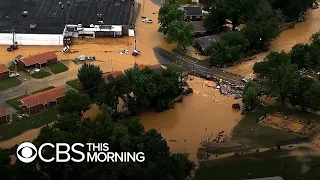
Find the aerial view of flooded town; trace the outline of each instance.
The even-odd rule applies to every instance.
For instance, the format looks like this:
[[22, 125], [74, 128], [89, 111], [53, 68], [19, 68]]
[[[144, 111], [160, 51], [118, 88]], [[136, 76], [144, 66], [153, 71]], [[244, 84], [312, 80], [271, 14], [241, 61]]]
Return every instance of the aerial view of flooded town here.
[[317, 1], [309, 0], [124, 0], [0, 0], [0, 180], [38, 179], [47, 180], [99, 179], [126, 180], [241, 180], [248, 179], [271, 180], [320, 180], [320, 11]]

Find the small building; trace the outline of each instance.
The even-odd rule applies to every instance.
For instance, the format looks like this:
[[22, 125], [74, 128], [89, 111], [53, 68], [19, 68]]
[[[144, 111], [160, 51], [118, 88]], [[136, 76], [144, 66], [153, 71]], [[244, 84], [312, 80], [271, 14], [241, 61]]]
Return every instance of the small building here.
[[197, 6], [193, 7], [186, 7], [182, 8], [184, 9], [184, 18], [185, 20], [194, 21], [202, 21], [203, 17], [202, 8]]
[[138, 68], [136, 69], [141, 70], [147, 68], [154, 70], [156, 72], [161, 72], [165, 69], [164, 68], [161, 64], [151, 65], [145, 65], [141, 64], [139, 65], [138, 65], [134, 68]]
[[65, 96], [65, 89], [62, 87], [55, 87], [55, 88], [42, 92], [37, 93], [21, 99], [19, 100], [21, 103], [20, 107], [23, 113], [29, 114], [33, 114], [44, 111], [49, 108], [57, 105], [58, 104], [59, 104], [61, 98]]
[[10, 116], [9, 118], [9, 114], [7, 114], [4, 108], [0, 107], [0, 124], [4, 124], [9, 122]]
[[192, 23], [194, 27], [194, 31], [195, 37], [202, 37], [206, 35], [207, 31], [204, 26], [204, 22], [202, 21], [193, 21], [190, 23]]
[[23, 57], [18, 59], [18, 63], [19, 67], [20, 67], [27, 70], [33, 68], [41, 68], [49, 64], [51, 64], [58, 63], [57, 56], [55, 52], [43, 52], [45, 53], [41, 53], [33, 55], [27, 57]]
[[112, 77], [117, 78], [124, 75], [124, 72], [122, 71], [111, 71], [113, 72], [108, 72], [103, 74], [103, 79], [106, 84], [109, 83], [108, 77], [110, 76], [114, 76]]
[[216, 42], [220, 40], [220, 37], [217, 35], [209, 35], [211, 36], [206, 36], [198, 38], [195, 39], [195, 48], [197, 48], [200, 52], [204, 54], [207, 48], [214, 42]]
[[246, 179], [249, 180], [284, 180], [282, 177], [278, 176], [274, 177], [270, 177], [260, 178], [250, 179]]
[[0, 79], [5, 79], [9, 77], [9, 68], [4, 64], [0, 64]]

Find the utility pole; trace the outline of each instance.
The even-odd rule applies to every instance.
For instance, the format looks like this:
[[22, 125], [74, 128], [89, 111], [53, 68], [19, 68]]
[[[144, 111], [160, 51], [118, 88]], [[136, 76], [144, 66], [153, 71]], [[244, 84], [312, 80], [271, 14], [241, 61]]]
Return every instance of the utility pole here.
[[[137, 30], [136, 26], [138, 25], [134, 24], [134, 52], [138, 51], [136, 49], [136, 34]], [[135, 66], [136, 64], [136, 58], [134, 58], [135, 60]]]
[[111, 71], [113, 72], [113, 67], [112, 58], [110, 59], [111, 63], [111, 68], [112, 70]]

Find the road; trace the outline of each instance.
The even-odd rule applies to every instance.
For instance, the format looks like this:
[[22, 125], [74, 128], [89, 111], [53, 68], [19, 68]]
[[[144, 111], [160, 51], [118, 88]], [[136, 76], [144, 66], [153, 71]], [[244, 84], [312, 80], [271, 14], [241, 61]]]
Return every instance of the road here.
[[191, 71], [193, 70], [196, 73], [203, 75], [211, 75], [215, 77], [223, 80], [233, 84], [244, 85], [244, 82], [242, 82], [243, 77], [242, 77], [238, 75], [227, 72], [214, 68], [208, 68], [198, 64], [191, 60], [188, 60], [186, 57], [182, 58], [182, 56], [174, 53], [169, 52], [161, 48], [154, 48], [154, 51], [156, 56], [161, 64], [169, 64], [167, 63], [179, 65], [183, 69], [185, 69]]
[[[6, 109], [7, 113], [15, 113], [16, 111], [15, 109], [8, 105], [5, 101], [13, 98], [18, 97], [37, 90], [43, 89], [49, 86], [65, 86], [66, 81], [72, 80], [77, 78], [77, 69], [74, 70], [52, 75], [48, 77], [41, 79], [37, 79], [29, 78], [20, 85], [9, 89], [8, 90], [0, 91], [0, 106]], [[193, 61], [186, 59], [187, 58], [182, 59], [181, 56], [171, 53], [160, 48], [154, 48], [154, 52], [160, 64], [175, 64], [180, 66], [184, 69], [190, 70], [193, 69], [197, 73], [203, 75], [212, 75], [225, 81], [235, 84], [243, 85], [243, 82], [241, 81], [242, 77], [240, 76], [229, 73], [216, 69], [210, 69], [203, 66], [197, 64]]]
[[71, 80], [76, 79], [77, 77], [77, 71], [75, 70], [73, 71], [68, 71], [50, 76], [42, 79], [35, 79], [31, 78], [26, 81], [24, 81], [21, 85], [8, 89], [9, 90], [0, 91], [0, 106], [6, 109], [7, 113], [13, 113], [17, 111], [6, 103], [5, 102], [6, 100], [21, 96], [31, 92], [46, 88], [50, 85], [53, 86], [66, 86], [65, 82]]

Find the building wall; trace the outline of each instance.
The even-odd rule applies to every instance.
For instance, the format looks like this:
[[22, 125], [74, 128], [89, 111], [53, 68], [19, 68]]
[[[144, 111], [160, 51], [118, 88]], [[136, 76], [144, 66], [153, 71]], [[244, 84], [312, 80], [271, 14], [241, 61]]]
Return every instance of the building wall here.
[[[16, 34], [15, 37], [15, 39], [18, 43], [18, 45], [63, 45], [63, 35], [61, 34]], [[0, 44], [5, 45], [11, 45], [12, 43], [13, 35], [10, 33], [0, 33]]]
[[7, 79], [9, 76], [9, 72], [2, 72], [4, 73], [0, 73], [0, 80], [5, 79]]

